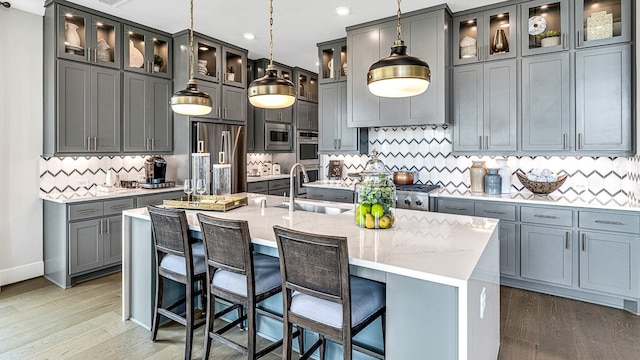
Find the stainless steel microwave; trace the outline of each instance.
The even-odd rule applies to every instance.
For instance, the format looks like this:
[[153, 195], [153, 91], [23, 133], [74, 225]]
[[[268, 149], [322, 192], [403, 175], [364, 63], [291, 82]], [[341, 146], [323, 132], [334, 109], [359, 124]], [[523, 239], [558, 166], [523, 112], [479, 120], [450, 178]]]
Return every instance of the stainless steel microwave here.
[[292, 128], [290, 124], [286, 124], [274, 123], [265, 122], [264, 135], [265, 133], [265, 151], [293, 151], [292, 145], [293, 139], [292, 132]]

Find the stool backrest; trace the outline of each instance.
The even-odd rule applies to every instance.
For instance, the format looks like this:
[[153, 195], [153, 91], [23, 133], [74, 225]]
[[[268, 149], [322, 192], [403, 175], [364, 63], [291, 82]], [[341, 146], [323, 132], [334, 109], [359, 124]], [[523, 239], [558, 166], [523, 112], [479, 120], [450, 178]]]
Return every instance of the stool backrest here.
[[289, 229], [276, 225], [274, 230], [279, 253], [283, 290], [287, 290], [285, 301], [290, 298], [292, 290], [331, 301], [341, 303], [345, 306], [350, 306], [350, 289], [347, 240], [345, 237], [337, 237], [306, 233]]
[[163, 254], [171, 254], [186, 257], [188, 265], [193, 266], [191, 259], [192, 259], [191, 247], [189, 246], [188, 229], [188, 224], [185, 211], [183, 210], [158, 208], [154, 206], [148, 206], [147, 209], [151, 218], [152, 231], [155, 247], [157, 252], [161, 253], [157, 261], [162, 259]]
[[205, 245], [205, 249], [208, 265], [212, 267], [229, 271], [245, 275], [250, 275], [253, 256], [251, 240], [247, 221], [237, 220], [232, 220], [217, 218], [199, 213], [198, 217]]

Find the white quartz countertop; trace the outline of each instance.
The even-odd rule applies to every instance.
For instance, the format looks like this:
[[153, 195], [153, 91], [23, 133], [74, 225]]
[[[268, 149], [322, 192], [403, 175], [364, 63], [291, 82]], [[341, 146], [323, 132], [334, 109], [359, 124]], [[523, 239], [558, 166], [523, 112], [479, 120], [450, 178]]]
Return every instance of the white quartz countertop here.
[[330, 189], [349, 190], [354, 191], [354, 185], [349, 185], [339, 180], [319, 180], [314, 182], [306, 183], [302, 186], [309, 187], [323, 188]]
[[430, 196], [445, 198], [480, 200], [486, 200], [504, 202], [512, 202], [533, 204], [540, 205], [549, 205], [600, 209], [633, 211], [640, 212], [640, 207], [634, 206], [629, 202], [619, 202], [611, 198], [604, 198], [591, 195], [584, 195], [566, 196], [559, 193], [552, 193], [548, 195], [537, 195], [530, 192], [512, 192], [508, 194], [492, 195], [481, 193], [473, 193], [469, 191], [464, 191], [441, 189], [430, 192]]
[[291, 176], [288, 174], [280, 174], [276, 175], [256, 176], [247, 176], [247, 183], [257, 182], [264, 181], [282, 179], [287, 179]]
[[[277, 224], [283, 226], [307, 232], [348, 237], [350, 263], [363, 267], [453, 286], [463, 286], [469, 279], [497, 226], [499, 220], [466, 216], [397, 209], [395, 225], [392, 229], [363, 229], [355, 226], [353, 204], [336, 203], [310, 200], [295, 200], [299, 202], [321, 204], [349, 210], [335, 215], [302, 211], [289, 212], [286, 208], [273, 207], [282, 204], [282, 198], [266, 195], [249, 194], [249, 205], [234, 209], [227, 212], [203, 212], [211, 216], [232, 219], [240, 219], [248, 221], [253, 242], [260, 245], [276, 248], [273, 226]], [[122, 215], [148, 220], [149, 218], [146, 208], [125, 210]], [[191, 230], [200, 231], [196, 215], [198, 211], [187, 210], [187, 216]], [[260, 208], [260, 199], [267, 199], [267, 208]]]
[[160, 193], [178, 191], [182, 191], [182, 187], [176, 186], [175, 187], [152, 189], [135, 189], [119, 188], [113, 191], [107, 192], [92, 190], [80, 190], [73, 192], [59, 192], [47, 194], [42, 192], [39, 194], [39, 198], [45, 200], [60, 203], [71, 203], [95, 200], [105, 200], [125, 197], [151, 195]]

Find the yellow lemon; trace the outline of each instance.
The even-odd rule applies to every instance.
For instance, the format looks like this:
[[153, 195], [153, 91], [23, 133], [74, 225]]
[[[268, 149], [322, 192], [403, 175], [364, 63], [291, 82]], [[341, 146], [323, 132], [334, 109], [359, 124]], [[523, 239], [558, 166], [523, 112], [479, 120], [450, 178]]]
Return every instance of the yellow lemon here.
[[374, 204], [371, 208], [371, 213], [374, 217], [379, 218], [381, 218], [384, 214], [384, 207], [380, 204]]

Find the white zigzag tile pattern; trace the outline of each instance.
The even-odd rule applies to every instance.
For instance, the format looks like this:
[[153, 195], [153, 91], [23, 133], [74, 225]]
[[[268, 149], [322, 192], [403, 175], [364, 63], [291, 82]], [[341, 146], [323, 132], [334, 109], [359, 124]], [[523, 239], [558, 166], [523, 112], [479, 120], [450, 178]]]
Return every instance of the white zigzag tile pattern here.
[[[488, 167], [496, 167], [495, 156], [452, 156], [452, 128], [408, 127], [406, 128], [369, 128], [369, 149], [378, 151], [381, 158], [391, 171], [406, 170], [419, 172], [419, 183], [435, 183], [450, 190], [465, 191], [470, 187], [469, 168], [473, 160], [485, 160]], [[640, 156], [629, 158], [589, 157], [526, 156], [508, 156], [507, 163], [512, 172], [512, 191], [525, 190], [515, 174], [518, 170], [526, 173], [533, 168], [547, 168], [557, 173], [566, 172], [570, 177], [557, 192], [568, 199], [589, 198], [600, 201], [614, 200], [618, 204], [630, 203], [640, 205]], [[365, 156], [323, 155], [321, 159], [322, 171], [321, 178], [326, 178], [329, 161], [335, 159], [344, 160], [343, 179], [348, 183], [347, 173], [362, 171], [369, 158]]]

